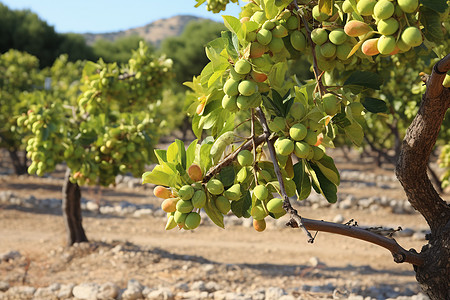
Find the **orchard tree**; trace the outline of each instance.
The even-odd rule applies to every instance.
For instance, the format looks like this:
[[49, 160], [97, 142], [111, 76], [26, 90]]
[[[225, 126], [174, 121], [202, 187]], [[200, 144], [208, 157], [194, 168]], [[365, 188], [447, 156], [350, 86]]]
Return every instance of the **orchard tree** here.
[[[86, 62], [81, 77], [81, 94], [76, 90], [78, 97], [58, 97], [58, 90], [69, 92], [72, 88], [59, 81], [53, 81], [55, 93], [35, 93], [35, 100], [26, 113], [17, 118], [17, 124], [27, 132], [27, 150], [32, 162], [28, 169], [29, 173], [41, 176], [54, 170], [56, 164], [65, 162], [68, 168], [63, 189], [63, 214], [67, 231], [67, 244], [88, 241], [82, 225], [80, 186], [87, 184], [107, 186], [115, 183], [116, 175], [130, 173], [137, 177], [142, 174], [145, 164], [149, 163], [153, 155], [151, 150], [157, 141], [161, 115], [159, 114], [161, 102], [159, 100], [164, 83], [170, 79], [171, 60], [153, 57], [145, 43], [140, 43], [139, 48], [133, 52], [132, 56], [126, 65], [119, 67], [116, 63], [108, 64], [101, 60], [97, 63]], [[55, 79], [65, 72], [65, 64], [58, 64], [51, 69]]]
[[[423, 77], [427, 88], [418, 111], [405, 136], [397, 164], [396, 173], [412, 206], [420, 212], [430, 226], [429, 242], [420, 253], [402, 248], [392, 237], [347, 224], [338, 224], [305, 218], [291, 205], [290, 196], [300, 201], [308, 197], [313, 189], [331, 203], [337, 202], [337, 188], [340, 182], [339, 172], [325, 149], [333, 148], [336, 137], [343, 136], [357, 146], [364, 141], [364, 113], [378, 113], [386, 109], [385, 101], [369, 96], [383, 84], [383, 78], [376, 70], [422, 48], [437, 48], [443, 40], [442, 22], [448, 22], [446, 1], [389, 0], [329, 1], [253, 0], [242, 8], [240, 19], [230, 16], [223, 16], [228, 31], [207, 45], [206, 52], [210, 62], [193, 81], [185, 84], [193, 90], [189, 97], [193, 131], [200, 138], [204, 130], [210, 135], [202, 141], [196, 140], [187, 147], [180, 141], [176, 141], [166, 150], [154, 150], [159, 163], [151, 172], [143, 173], [143, 182], [156, 184], [154, 195], [164, 199], [161, 205], [167, 216], [166, 228], [194, 229], [202, 223], [199, 211], [203, 210], [216, 225], [224, 227], [223, 216], [231, 211], [238, 217], [253, 218], [253, 226], [258, 232], [266, 228], [265, 218], [278, 218], [287, 213], [290, 218], [288, 226], [302, 229], [309, 243], [315, 241], [309, 231], [325, 231], [360, 239], [382, 246], [391, 252], [396, 263], [412, 263], [422, 289], [433, 299], [450, 299], [450, 207], [436, 192], [426, 174], [426, 166], [445, 114], [450, 105], [449, 77], [445, 75], [450, 69], [450, 54], [435, 63], [432, 73]], [[288, 61], [307, 56], [314, 72], [314, 80], [303, 83], [286, 76]], [[208, 0], [208, 10], [222, 10], [229, 1]], [[336, 71], [338, 79], [325, 80], [325, 72]], [[198, 6], [206, 0], [197, 0]]]

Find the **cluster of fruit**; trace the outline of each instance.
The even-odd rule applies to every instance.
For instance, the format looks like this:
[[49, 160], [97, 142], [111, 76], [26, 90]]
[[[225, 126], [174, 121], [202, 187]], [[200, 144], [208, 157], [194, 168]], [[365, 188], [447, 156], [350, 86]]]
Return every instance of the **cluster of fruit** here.
[[[206, 9], [214, 13], [218, 13], [222, 11], [225, 11], [227, 4], [231, 1], [229, 0], [206, 0], [207, 2]], [[205, 0], [195, 0], [199, 3], [195, 6], [197, 6], [205, 2]], [[238, 3], [238, 0], [231, 0], [232, 3]]]

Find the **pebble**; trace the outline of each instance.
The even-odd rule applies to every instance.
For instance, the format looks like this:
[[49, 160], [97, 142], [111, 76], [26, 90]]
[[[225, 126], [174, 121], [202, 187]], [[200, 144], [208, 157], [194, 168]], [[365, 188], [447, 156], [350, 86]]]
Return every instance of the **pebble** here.
[[73, 284], [62, 284], [57, 295], [59, 299], [64, 299], [72, 297], [73, 293], [72, 292], [75, 285]]
[[16, 259], [21, 257], [22, 255], [21, 256], [20, 252], [13, 250], [10, 251], [2, 254], [0, 254], [0, 262], [3, 261], [8, 261]]
[[85, 300], [89, 300], [96, 299], [99, 288], [99, 285], [95, 283], [82, 283], [82, 284], [74, 286], [72, 292], [75, 297], [79, 299]]
[[339, 223], [340, 224], [344, 223], [345, 219], [343, 215], [339, 214], [337, 215], [333, 218], [333, 222], [335, 223]]
[[277, 300], [281, 297], [287, 294], [284, 289], [277, 287], [270, 287], [266, 289], [265, 294], [265, 300]]
[[8, 282], [4, 281], [0, 281], [0, 292], [4, 292], [8, 290], [10, 286]]
[[111, 282], [108, 282], [101, 285], [98, 290], [97, 299], [101, 300], [106, 299], [104, 300], [110, 299], [114, 299], [118, 297], [120, 291], [119, 287], [115, 284]]
[[151, 292], [146, 295], [146, 299], [155, 300], [172, 300], [174, 299], [174, 295], [170, 289], [166, 288], [162, 288], [160, 289], [151, 291]]

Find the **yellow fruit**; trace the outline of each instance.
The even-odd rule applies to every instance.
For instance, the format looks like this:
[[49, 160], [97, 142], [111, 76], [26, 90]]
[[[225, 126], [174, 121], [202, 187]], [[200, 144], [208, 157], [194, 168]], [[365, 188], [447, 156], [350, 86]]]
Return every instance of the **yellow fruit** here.
[[391, 35], [395, 33], [398, 29], [399, 28], [399, 24], [397, 20], [394, 18], [387, 18], [389, 19], [384, 19], [379, 21], [377, 25], [377, 29], [380, 34], [385, 35]]
[[357, 37], [367, 33], [372, 30], [369, 25], [361, 21], [355, 20], [350, 20], [344, 27], [344, 31], [348, 36], [353, 37]]
[[373, 13], [376, 19], [385, 19], [389, 18], [394, 14], [395, 8], [393, 3], [388, 0], [380, 0], [375, 4], [374, 9], [374, 13]]
[[422, 44], [423, 40], [423, 38], [421, 32], [417, 27], [411, 26], [409, 27], [408, 27], [403, 31], [401, 35], [401, 39], [405, 44], [410, 46], [412, 47], [416, 47]]
[[274, 213], [280, 213], [284, 211], [283, 204], [283, 200], [279, 198], [274, 198], [270, 200], [269, 200], [267, 204], [267, 208], [269, 212]]
[[365, 55], [372, 56], [380, 53], [377, 47], [378, 39], [379, 38], [373, 38], [365, 41], [362, 45], [361, 50]]
[[419, 1], [417, 0], [397, 0], [398, 4], [403, 11], [407, 13], [411, 13], [415, 12], [418, 7], [419, 3]]
[[251, 65], [248, 61], [244, 59], [239, 59], [235, 64], [234, 68], [236, 72], [236, 73], [244, 75], [250, 73], [251, 69]]
[[292, 126], [289, 131], [289, 134], [292, 139], [296, 141], [300, 141], [304, 139], [306, 137], [307, 131], [307, 127], [300, 123], [297, 123]]
[[254, 195], [260, 200], [264, 200], [268, 197], [269, 193], [269, 192], [265, 185], [257, 185], [253, 190]]
[[294, 151], [294, 143], [289, 139], [281, 139], [279, 138], [275, 143], [275, 148], [278, 154], [285, 156], [289, 155], [290, 154]]
[[238, 90], [240, 94], [246, 96], [250, 96], [257, 92], [258, 91], [258, 87], [255, 81], [249, 80], [244, 80], [240, 82], [238, 86]]
[[159, 198], [166, 199], [172, 197], [172, 195], [171, 190], [165, 187], [161, 186], [156, 186], [153, 191], [155, 196]]
[[253, 220], [253, 226], [256, 231], [261, 232], [265, 230], [266, 228], [266, 223], [264, 219], [260, 220]]
[[368, 16], [372, 15], [374, 11], [374, 7], [377, 2], [378, 1], [372, 0], [360, 0], [357, 4], [357, 9], [360, 15], [364, 16]]
[[243, 150], [238, 153], [237, 158], [238, 163], [242, 166], [251, 166], [253, 163], [253, 154], [248, 150]]
[[380, 37], [377, 44], [377, 48], [380, 53], [385, 55], [389, 54], [395, 50], [396, 46], [396, 41], [394, 36], [384, 36], [384, 35]]
[[177, 202], [181, 199], [177, 198], [170, 198], [166, 199], [162, 202], [161, 207], [162, 210], [168, 213], [177, 211], [176, 210], [176, 208]]

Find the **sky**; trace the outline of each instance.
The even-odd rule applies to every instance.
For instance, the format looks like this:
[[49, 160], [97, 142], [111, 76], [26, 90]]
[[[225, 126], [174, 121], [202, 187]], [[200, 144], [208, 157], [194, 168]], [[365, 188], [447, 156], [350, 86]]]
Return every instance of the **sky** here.
[[[182, 14], [207, 18], [222, 22], [222, 17], [206, 10], [205, 4], [197, 8], [194, 7], [196, 0], [0, 0], [0, 2], [12, 9], [28, 9], [37, 14], [41, 19], [45, 21], [59, 33], [66, 33], [70, 32], [77, 33], [100, 33], [117, 31], [142, 26], [156, 20]], [[239, 6], [231, 2], [227, 7], [227, 11], [222, 14], [237, 16], [240, 10]], [[241, 7], [245, 4], [240, 0]]]

